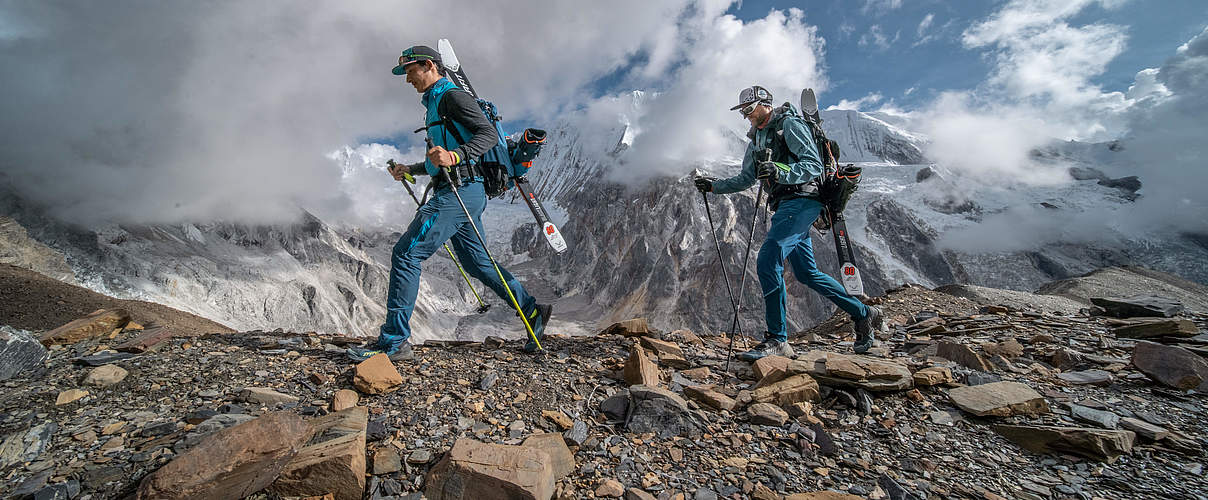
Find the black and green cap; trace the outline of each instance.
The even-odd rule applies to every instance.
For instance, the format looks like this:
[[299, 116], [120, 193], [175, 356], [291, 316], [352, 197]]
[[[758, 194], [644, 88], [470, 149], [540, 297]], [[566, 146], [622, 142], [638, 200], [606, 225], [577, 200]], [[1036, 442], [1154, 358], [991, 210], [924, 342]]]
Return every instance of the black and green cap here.
[[429, 60], [434, 62], [439, 67], [442, 63], [440, 55], [438, 51], [428, 46], [419, 45], [413, 46], [403, 51], [399, 59], [399, 64], [391, 70], [394, 75], [405, 75], [405, 67], [410, 64], [422, 61]]

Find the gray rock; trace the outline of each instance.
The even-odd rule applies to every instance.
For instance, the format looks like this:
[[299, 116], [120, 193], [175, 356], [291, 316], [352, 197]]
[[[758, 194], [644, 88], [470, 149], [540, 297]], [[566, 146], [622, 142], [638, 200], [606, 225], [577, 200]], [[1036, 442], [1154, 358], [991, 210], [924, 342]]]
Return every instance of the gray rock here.
[[1126, 298], [1106, 297], [1093, 297], [1089, 300], [1095, 305], [1102, 307], [1108, 315], [1119, 318], [1144, 317], [1172, 317], [1184, 311], [1184, 306], [1178, 300], [1150, 295], [1138, 295]]
[[1183, 390], [1196, 390], [1202, 393], [1208, 393], [1208, 361], [1186, 349], [1144, 341], [1138, 341], [1135, 346], [1131, 360], [1133, 365], [1150, 378], [1163, 384]]
[[77, 358], [73, 361], [78, 364], [82, 364], [90, 366], [97, 367], [136, 357], [136, 354], [130, 353], [111, 351], [104, 351], [91, 355]]
[[713, 491], [707, 488], [700, 488], [696, 490], [693, 496], [693, 500], [718, 500], [718, 495]]
[[0, 443], [0, 468], [19, 463], [33, 461], [46, 450], [51, 438], [58, 429], [58, 424], [51, 422], [46, 422], [32, 427], [27, 430], [13, 433], [4, 438]]
[[34, 500], [69, 500], [73, 499], [79, 495], [81, 491], [81, 484], [77, 481], [73, 479], [66, 482], [45, 487], [34, 494]]
[[998, 382], [1002, 381], [1001, 376], [991, 373], [973, 371], [966, 376], [965, 383], [970, 386], [974, 386]]
[[255, 419], [253, 416], [241, 414], [220, 414], [214, 416], [199, 424], [182, 440], [178, 442], [174, 449], [178, 454], [198, 444], [207, 436], [217, 431]]
[[629, 388], [630, 408], [626, 428], [632, 433], [655, 433], [663, 440], [674, 436], [689, 435], [700, 431], [689, 415], [687, 403], [679, 396], [669, 390], [641, 385], [634, 385]]
[[494, 371], [490, 371], [483, 376], [479, 383], [479, 388], [482, 390], [487, 390], [494, 386], [497, 382], [499, 378], [498, 372]]
[[600, 411], [609, 419], [615, 421], [624, 421], [628, 413], [629, 405], [629, 396], [627, 392], [623, 391], [600, 402]]
[[1099, 410], [1075, 404], [1069, 405], [1072, 417], [1081, 421], [1094, 424], [1102, 428], [1109, 429], [1116, 429], [1120, 422], [1120, 417], [1114, 413], [1107, 411]]
[[7, 326], [0, 326], [0, 381], [7, 380], [17, 375], [41, 368], [48, 355], [47, 351], [40, 341], [29, 332], [12, 328]]
[[1068, 372], [1059, 373], [1057, 377], [1061, 380], [1071, 384], [1080, 385], [1096, 385], [1100, 386], [1112, 384], [1113, 379], [1112, 375], [1107, 371], [1096, 369], [1091, 370]]
[[589, 428], [586, 422], [580, 420], [576, 420], [570, 430], [564, 431], [563, 436], [567, 444], [571, 446], [580, 446], [587, 441], [588, 437]]

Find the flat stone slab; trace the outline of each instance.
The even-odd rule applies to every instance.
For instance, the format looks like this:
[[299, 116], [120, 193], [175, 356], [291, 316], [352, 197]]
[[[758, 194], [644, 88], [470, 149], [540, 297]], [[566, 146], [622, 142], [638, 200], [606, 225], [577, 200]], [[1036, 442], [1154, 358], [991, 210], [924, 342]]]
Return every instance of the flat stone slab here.
[[1067, 383], [1075, 385], [1092, 385], [1101, 386], [1110, 385], [1114, 379], [1111, 373], [1103, 370], [1095, 369], [1082, 371], [1064, 372], [1057, 374], [1057, 378]]
[[998, 416], [1002, 417], [1018, 415], [1038, 415], [1050, 412], [1046, 400], [1032, 388], [1021, 383], [1004, 381], [979, 385], [956, 388], [949, 391], [948, 395], [953, 404], [962, 410], [977, 416]]
[[1173, 299], [1151, 295], [1138, 295], [1126, 298], [1110, 297], [1095, 297], [1089, 298], [1092, 304], [1102, 307], [1108, 315], [1119, 318], [1140, 317], [1172, 317], [1184, 311], [1184, 306], [1180, 301]]
[[869, 391], [880, 392], [904, 390], [913, 387], [914, 379], [908, 367], [890, 360], [869, 356], [840, 354], [826, 351], [812, 350], [787, 365], [789, 375], [808, 374], [822, 384], [835, 387], [862, 388]]
[[0, 381], [7, 380], [19, 374], [40, 368], [48, 356], [48, 352], [38, 339], [28, 332], [11, 328], [7, 326], [0, 326]]
[[1199, 329], [1192, 321], [1185, 319], [1159, 319], [1155, 320], [1138, 321], [1131, 324], [1117, 327], [1111, 331], [1118, 338], [1125, 338], [1144, 339], [1160, 337], [1175, 337], [1186, 338], [1193, 337], [1199, 334]]
[[1135, 440], [1136, 434], [1127, 430], [1110, 430], [1070, 427], [1047, 426], [1005, 425], [994, 425], [994, 431], [1023, 448], [1036, 453], [1048, 453], [1071, 454], [1109, 463], [1113, 462], [1120, 456], [1130, 452]]

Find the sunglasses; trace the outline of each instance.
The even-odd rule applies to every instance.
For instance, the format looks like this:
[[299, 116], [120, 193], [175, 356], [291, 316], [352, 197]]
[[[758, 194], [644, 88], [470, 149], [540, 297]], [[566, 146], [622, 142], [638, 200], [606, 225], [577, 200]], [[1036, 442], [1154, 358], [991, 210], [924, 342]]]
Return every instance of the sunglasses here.
[[760, 101], [754, 101], [744, 106], [738, 110], [742, 116], [744, 118], [748, 117], [761, 103]]

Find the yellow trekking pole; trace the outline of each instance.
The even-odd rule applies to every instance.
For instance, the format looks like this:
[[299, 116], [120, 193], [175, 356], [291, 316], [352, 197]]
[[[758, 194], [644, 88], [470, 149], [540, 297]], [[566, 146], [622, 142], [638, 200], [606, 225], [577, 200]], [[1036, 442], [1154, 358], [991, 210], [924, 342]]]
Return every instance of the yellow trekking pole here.
[[[528, 335], [534, 342], [537, 348], [537, 352], [543, 352], [544, 350], [536, 336], [528, 320], [498, 265], [489, 250], [487, 243], [474, 222], [471, 215], [460, 196], [457, 186], [449, 172], [450, 167], [441, 167], [440, 169], [455, 196], [475, 234], [497, 273], [500, 280], [508, 294], [509, 299], [524, 323]], [[431, 139], [427, 139], [429, 149], [432, 149]]]
[[[489, 311], [490, 305], [485, 303], [475, 288], [456, 257], [446, 242], [443, 246], [472, 292], [479, 304], [476, 312], [483, 313]], [[421, 204], [418, 198], [409, 185], [415, 183], [415, 178], [408, 173], [403, 171], [404, 180], [400, 181], [417, 205], [417, 211]], [[387, 163], [392, 170], [398, 166], [393, 159], [389, 159]]]

